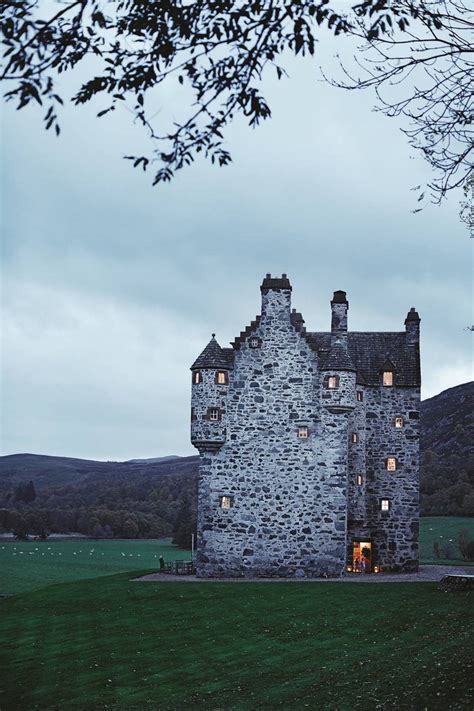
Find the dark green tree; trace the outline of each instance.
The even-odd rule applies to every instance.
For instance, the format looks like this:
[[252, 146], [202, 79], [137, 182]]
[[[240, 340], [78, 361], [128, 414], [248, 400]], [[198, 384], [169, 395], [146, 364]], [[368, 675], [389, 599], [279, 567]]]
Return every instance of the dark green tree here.
[[192, 534], [195, 533], [196, 527], [195, 517], [193, 515], [188, 497], [184, 495], [181, 501], [181, 504], [178, 510], [173, 531], [173, 537], [172, 542], [181, 548], [190, 549], [191, 547]]
[[31, 480], [27, 483], [22, 483], [18, 484], [15, 490], [14, 497], [14, 501], [21, 501], [25, 503], [30, 503], [34, 501], [36, 497], [36, 493], [34, 484]]
[[[463, 184], [471, 171], [472, 139], [472, 36], [474, 21], [465, 0], [360, 0], [342, 4], [336, 0], [202, 0], [193, 3], [188, 0], [57, 0], [53, 2], [4, 0], [2, 4], [4, 63], [0, 77], [7, 85], [6, 97], [22, 108], [32, 103], [43, 107], [45, 126], [59, 134], [59, 111], [63, 102], [57, 80], [59, 74], [74, 71], [81, 84], [71, 101], [77, 106], [98, 97], [100, 103], [99, 117], [126, 106], [136, 124], [141, 125], [153, 141], [149, 155], [127, 156], [136, 167], [152, 170], [154, 183], [170, 180], [175, 172], [202, 155], [223, 166], [232, 159], [224, 144], [224, 130], [235, 117], [242, 114], [253, 128], [272, 114], [262, 90], [262, 79], [270, 72], [284, 78], [287, 55], [315, 55], [320, 31], [355, 36], [369, 53], [357, 52], [355, 76], [348, 72], [335, 84], [349, 89], [372, 88], [379, 98], [378, 108], [389, 116], [407, 116], [411, 125], [405, 130], [412, 145], [428, 160], [436, 173], [431, 188], [440, 199], [449, 189]], [[163, 98], [172, 86], [182, 87], [183, 112], [178, 105], [163, 110]], [[392, 99], [395, 85], [397, 100]]]

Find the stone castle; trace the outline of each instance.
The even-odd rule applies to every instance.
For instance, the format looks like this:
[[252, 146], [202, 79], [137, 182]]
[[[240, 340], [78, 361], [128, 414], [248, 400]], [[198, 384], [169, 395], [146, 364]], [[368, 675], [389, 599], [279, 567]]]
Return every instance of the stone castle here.
[[301, 314], [291, 307], [291, 286], [286, 274], [276, 278], [267, 274], [261, 286], [262, 311], [228, 348], [221, 348], [214, 336], [192, 366], [191, 441], [200, 453], [196, 566], [199, 577], [253, 576], [308, 577], [349, 573], [389, 571], [415, 572], [418, 567], [420, 368], [418, 313], [412, 307], [405, 320], [404, 332], [349, 332], [347, 318], [349, 305], [344, 291], [336, 291], [331, 302], [331, 332], [307, 332]]

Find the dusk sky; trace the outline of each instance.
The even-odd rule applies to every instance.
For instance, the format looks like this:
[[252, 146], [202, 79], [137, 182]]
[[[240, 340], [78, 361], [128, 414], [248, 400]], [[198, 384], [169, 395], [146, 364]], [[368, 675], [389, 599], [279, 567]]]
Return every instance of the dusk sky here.
[[[265, 273], [287, 273], [293, 286], [292, 305], [303, 313], [308, 330], [330, 329], [330, 298], [336, 288], [348, 291], [350, 330], [403, 330], [406, 313], [414, 305], [421, 315], [423, 399], [471, 379], [472, 272], [469, 234], [458, 216], [461, 193], [453, 193], [441, 207], [429, 205], [416, 215], [416, 193], [409, 189], [430, 179], [430, 169], [410, 148], [398, 122], [373, 112], [373, 94], [341, 91], [318, 81], [317, 63], [291, 61], [289, 80], [265, 84], [273, 117], [254, 131], [239, 119], [226, 135], [234, 163], [222, 169], [203, 162], [181, 172], [170, 185], [151, 187], [151, 176], [134, 169], [122, 157], [148, 145], [128, 112], [97, 120], [92, 108], [65, 110], [59, 139], [43, 130], [40, 113], [8, 107], [3, 110], [2, 232], [3, 236], [2, 327], [2, 454], [25, 452], [111, 460], [197, 453], [189, 443], [190, 366], [214, 333], [224, 347], [260, 312], [260, 283]], [[171, 113], [178, 100], [172, 93], [162, 98]]]

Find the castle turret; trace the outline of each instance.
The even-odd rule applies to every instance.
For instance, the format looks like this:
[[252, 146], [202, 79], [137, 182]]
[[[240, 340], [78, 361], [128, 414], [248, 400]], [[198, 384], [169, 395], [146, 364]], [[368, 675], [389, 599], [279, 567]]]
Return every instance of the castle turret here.
[[200, 452], [215, 451], [221, 447], [225, 441], [226, 435], [226, 402], [228, 387], [230, 366], [225, 352], [215, 339], [215, 334], [212, 334], [211, 340], [191, 367], [192, 374], [191, 425], [191, 442]]
[[408, 313], [404, 323], [405, 323], [406, 335], [406, 340], [407, 344], [412, 345], [416, 345], [419, 343], [420, 331], [420, 322], [421, 320], [417, 311], [412, 307]]

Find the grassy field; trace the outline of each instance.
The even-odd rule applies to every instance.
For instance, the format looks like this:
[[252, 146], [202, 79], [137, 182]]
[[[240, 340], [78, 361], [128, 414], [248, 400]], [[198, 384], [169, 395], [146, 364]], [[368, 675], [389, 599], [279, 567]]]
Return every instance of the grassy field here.
[[[472, 709], [473, 593], [442, 593], [434, 583], [380, 583], [376, 585], [325, 583], [132, 583], [130, 578], [157, 568], [160, 553], [168, 560], [190, 556], [170, 545], [170, 541], [67, 541], [48, 542], [0, 542], [1, 591], [14, 594], [0, 599], [0, 669], [0, 711], [52, 711], [174, 709], [248, 710], [281, 708], [338, 710], [361, 709]], [[456, 538], [458, 530], [473, 522], [465, 519], [426, 519], [422, 521], [422, 550], [428, 555], [437, 536]]]
[[[157, 570], [159, 554], [162, 554], [166, 560], [189, 559], [190, 553], [172, 546], [169, 539], [157, 540], [82, 540], [70, 540], [37, 542], [0, 541], [0, 594], [32, 591], [54, 583], [70, 582], [132, 570], [139, 568]], [[467, 528], [474, 539], [474, 519], [460, 518], [434, 517], [421, 519], [420, 536], [420, 548], [422, 562], [467, 565], [462, 560], [456, 545], [459, 531], [463, 528]], [[454, 547], [456, 557], [451, 560], [435, 560], [433, 554], [433, 543], [436, 539], [441, 547], [451, 540]]]
[[[420, 558], [423, 563], [450, 564], [470, 565], [462, 559], [457, 543], [459, 533], [462, 529], [466, 529], [474, 540], [474, 518], [460, 517], [425, 517], [420, 519]], [[443, 558], [439, 559], [435, 559], [433, 545], [437, 541], [439, 544], [441, 554], [446, 544], [450, 544], [453, 548], [454, 557], [450, 559]]]
[[178, 559], [190, 560], [190, 552], [181, 550], [171, 544], [170, 539], [156, 540], [79, 540], [32, 541], [22, 542], [14, 541], [0, 541], [0, 594], [6, 594], [31, 591], [52, 584], [98, 577], [140, 568], [157, 570], [159, 563], [158, 559], [160, 554], [168, 561]]
[[234, 709], [238, 710], [271, 709], [471, 709], [473, 688], [472, 666], [474, 609], [472, 592], [444, 594], [435, 584], [403, 583], [368, 585], [328, 583], [131, 583], [129, 573], [52, 586], [0, 600], [1, 667], [4, 673], [0, 699], [1, 711], [112, 709]]

